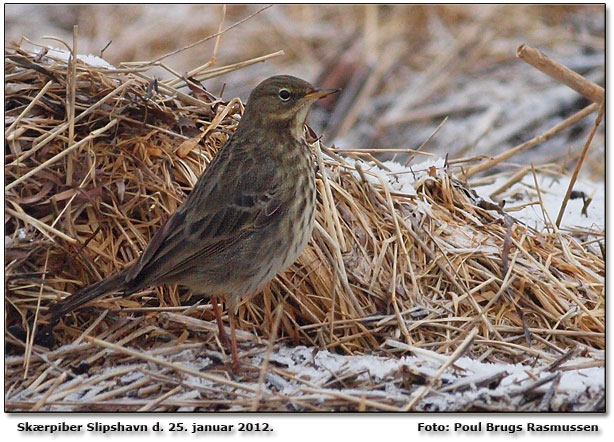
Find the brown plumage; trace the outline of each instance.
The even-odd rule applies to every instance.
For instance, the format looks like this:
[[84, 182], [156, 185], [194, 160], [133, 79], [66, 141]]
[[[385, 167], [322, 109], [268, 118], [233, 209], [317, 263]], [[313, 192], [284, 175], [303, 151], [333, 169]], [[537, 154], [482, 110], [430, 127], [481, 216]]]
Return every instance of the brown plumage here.
[[238, 368], [233, 316], [242, 298], [256, 293], [276, 275], [294, 262], [307, 244], [312, 232], [315, 206], [315, 178], [310, 150], [303, 136], [305, 120], [310, 107], [316, 100], [337, 91], [316, 89], [308, 83], [292, 76], [274, 76], [260, 83], [251, 93], [242, 118], [235, 132], [207, 168], [186, 200], [156, 233], [140, 257], [128, 268], [74, 294], [51, 308], [51, 324], [57, 323], [61, 317], [92, 300], [111, 292], [120, 292], [127, 295], [150, 286], [165, 284], [181, 284], [196, 294], [211, 296], [221, 336], [227, 342], [217, 304], [217, 297], [223, 297], [227, 303], [232, 334], [233, 365]]

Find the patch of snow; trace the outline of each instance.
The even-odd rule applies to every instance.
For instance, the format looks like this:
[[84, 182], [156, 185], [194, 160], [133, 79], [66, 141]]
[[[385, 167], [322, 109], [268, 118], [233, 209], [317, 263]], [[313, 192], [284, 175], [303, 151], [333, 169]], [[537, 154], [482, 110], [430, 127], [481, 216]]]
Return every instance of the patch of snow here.
[[[390, 170], [385, 170], [377, 165], [347, 157], [346, 162], [353, 167], [359, 163], [368, 182], [374, 185], [380, 185], [382, 181], [388, 184], [393, 191], [416, 196], [415, 188], [419, 187], [426, 180], [430, 179], [433, 172], [438, 178], [444, 174], [445, 158], [431, 158], [420, 163], [408, 166], [392, 161], [386, 161], [381, 164]], [[602, 232], [605, 227], [605, 184], [578, 179], [574, 186], [574, 191], [581, 192], [593, 200], [588, 206], [586, 215], [582, 214], [584, 203], [583, 198], [569, 199], [561, 223], [561, 228], [583, 228]], [[544, 217], [549, 218], [542, 212], [540, 204], [528, 204], [538, 202], [538, 196], [532, 174], [526, 174], [523, 179], [506, 190], [501, 196], [507, 203], [505, 210], [513, 217], [540, 231], [545, 228]], [[566, 176], [555, 177], [551, 175], [536, 174], [543, 203], [551, 221], [555, 222], [571, 178]], [[477, 186], [473, 188], [479, 196], [491, 202], [490, 195], [509, 180], [508, 176], [497, 177], [491, 184]], [[429, 205], [423, 201], [415, 200], [417, 211], [428, 215], [431, 211]], [[356, 178], [361, 179], [358, 171], [351, 171]], [[509, 210], [512, 208], [520, 210]]]
[[[332, 353], [325, 350], [316, 351], [312, 348], [301, 347], [282, 347], [270, 356], [271, 361], [287, 366], [286, 370], [295, 375], [295, 379], [306, 380], [311, 384], [322, 387], [328, 382], [351, 374], [359, 375], [356, 379], [372, 380], [377, 383], [389, 380], [404, 366], [418, 372], [427, 378], [434, 375], [439, 369], [442, 362], [420, 355], [403, 357], [398, 359], [371, 355], [355, 356], [345, 356]], [[440, 378], [447, 385], [462, 381], [467, 382], [469, 386], [468, 390], [446, 394], [434, 394], [429, 396], [424, 402], [437, 406], [440, 410], [454, 408], [459, 400], [465, 404], [480, 397], [505, 397], [517, 390], [525, 387], [536, 380], [552, 374], [544, 369], [546, 366], [481, 362], [467, 357], [461, 357], [454, 363], [454, 367], [448, 368]], [[557, 393], [566, 393], [572, 397], [580, 395], [589, 390], [596, 392], [604, 388], [605, 382], [605, 370], [601, 367], [562, 371]], [[403, 397], [408, 401], [411, 395], [405, 390], [389, 382], [384, 391], [379, 390], [350, 388], [339, 390], [341, 393], [358, 397], [367, 393], [371, 397]], [[473, 383], [500, 373], [506, 373], [495, 389], [484, 387], [477, 388]], [[300, 389], [301, 382], [289, 382], [283, 381], [275, 385], [281, 394], [295, 395]], [[543, 392], [550, 388], [551, 383], [546, 383], [534, 390]], [[568, 364], [580, 363], [589, 360], [584, 358], [578, 358]], [[534, 377], [529, 376], [529, 371]]]
[[[438, 372], [449, 356], [417, 348], [409, 356], [342, 355], [305, 346], [289, 347], [283, 345], [270, 354], [269, 366], [262, 392], [264, 402], [269, 394], [287, 396], [290, 403], [298, 404], [302, 401], [325, 404], [340, 397], [371, 400], [394, 407], [401, 407], [412, 401], [416, 392]], [[471, 408], [476, 401], [497, 406], [508, 404], [513, 408], [523, 400], [524, 390], [536, 380], [551, 375], [546, 361], [523, 364], [489, 363], [461, 356], [439, 376], [439, 382], [417, 402], [415, 410], [440, 410], [457, 411]], [[137, 381], [144, 376], [139, 367], [155, 372], [160, 368], [166, 376], [179, 376], [183, 388], [168, 402], [197, 401], [210, 398], [203, 388], [211, 390], [217, 399], [224, 398], [224, 391], [234, 396], [237, 388], [183, 372], [168, 373], [166, 367], [145, 361], [134, 364], [114, 366], [88, 372], [60, 385], [48, 400], [55, 402], [51, 409], [69, 411], [73, 402], [95, 402], [100, 395]], [[579, 406], [605, 390], [605, 371], [604, 367], [572, 368], [586, 363], [603, 361], [603, 353], [592, 353], [593, 358], [579, 357], [567, 362], [557, 370], [560, 375], [559, 384], [551, 401], [552, 407], [565, 408], [570, 402]], [[197, 351], [187, 349], [155, 357], [168, 361], [182, 360], [173, 364], [205, 372], [203, 364], [210, 365], [208, 358], [202, 358]], [[40, 400], [46, 391], [31, 391], [26, 389], [14, 396], [12, 400]], [[266, 353], [266, 346], [262, 345], [257, 352], [252, 351], [250, 366], [260, 366]], [[259, 385], [252, 375], [250, 380], [239, 378], [235, 381], [258, 392]], [[552, 387], [552, 380], [532, 390], [544, 393]], [[198, 405], [181, 405], [181, 411], [193, 411]], [[244, 410], [244, 405], [234, 404], [237, 410]], [[114, 400], [120, 402], [128, 397], [118, 396]], [[253, 395], [245, 390], [246, 399]], [[114, 372], [122, 377], [113, 377]]]
[[[112, 65], [105, 60], [97, 56], [90, 54], [78, 54], [77, 58], [90, 66], [94, 67], [98, 67], [108, 69], [117, 69]], [[46, 56], [52, 58], [58, 59], [67, 62], [70, 56], [70, 52], [65, 49], [57, 49], [49, 47]]]
[[11, 236], [5, 235], [5, 248], [9, 248], [13, 246], [17, 243], [20, 243], [32, 241], [32, 239], [28, 238], [28, 234], [26, 228], [20, 228], [15, 231], [15, 240]]
[[[592, 201], [588, 207], [586, 216], [582, 214], [584, 202], [582, 198], [570, 199], [567, 203], [560, 227], [591, 229], [599, 231], [603, 231], [605, 227], [605, 183], [597, 183], [585, 180], [578, 180], [573, 187], [575, 191], [584, 192]], [[551, 221], [555, 222], [563, 200], [570, 182], [570, 177], [553, 177], [549, 175], [537, 174], [536, 176], [544, 206]], [[532, 174], [526, 174], [523, 179], [506, 190], [502, 197], [507, 200], [507, 208], [538, 201], [538, 196], [535, 187], [535, 182]], [[544, 230], [544, 217], [549, 218], [542, 211], [539, 204], [533, 204], [516, 211], [507, 210], [509, 214], [537, 230]], [[474, 190], [482, 197], [490, 200], [489, 195], [508, 181], [509, 177], [498, 177], [492, 184], [474, 187]], [[509, 200], [512, 195], [514, 200]]]

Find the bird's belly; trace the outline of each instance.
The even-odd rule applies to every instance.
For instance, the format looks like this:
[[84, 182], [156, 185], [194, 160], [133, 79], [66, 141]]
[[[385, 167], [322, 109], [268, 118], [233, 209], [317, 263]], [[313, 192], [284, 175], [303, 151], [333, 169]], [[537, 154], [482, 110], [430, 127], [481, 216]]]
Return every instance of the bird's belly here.
[[[311, 238], [315, 212], [315, 176], [312, 170], [306, 171], [287, 191], [288, 198], [279, 205], [284, 208], [283, 212], [277, 212], [277, 216], [272, 216], [270, 221], [262, 225], [243, 240], [227, 248], [219, 258], [217, 266], [209, 266], [206, 273], [196, 272], [192, 287], [199, 286], [199, 292], [223, 296], [235, 306], [241, 298], [257, 293], [278, 274], [292, 265], [301, 254]], [[305, 161], [298, 166], [304, 168], [310, 167], [309, 162]]]
[[261, 290], [278, 274], [286, 269], [296, 261], [310, 240], [313, 228], [314, 211], [313, 206], [304, 211], [300, 218], [282, 219], [280, 223], [255, 235], [238, 250], [234, 256], [226, 261], [224, 268], [219, 268], [217, 272], [208, 275], [205, 286], [209, 287], [208, 294], [217, 294], [224, 297], [230, 308], [235, 309], [242, 298], [256, 294]]
[[[308, 243], [312, 233], [313, 225], [313, 216], [307, 212], [303, 217], [291, 224], [287, 230], [288, 240], [286, 247], [282, 250], [278, 250], [277, 265], [272, 270], [272, 274], [268, 272], [267, 277], [272, 278], [279, 272], [284, 270], [295, 262], [302, 253]], [[301, 226], [297, 230], [297, 226]]]
[[258, 256], [261, 264], [258, 268], [256, 279], [258, 283], [254, 289], [258, 290], [272, 279], [279, 273], [286, 269], [295, 262], [302, 253], [310, 240], [313, 228], [314, 210], [313, 203], [306, 206], [300, 213], [286, 217], [280, 221], [279, 225], [275, 227], [275, 232], [271, 232], [266, 238], [262, 238], [263, 241], [258, 248]]

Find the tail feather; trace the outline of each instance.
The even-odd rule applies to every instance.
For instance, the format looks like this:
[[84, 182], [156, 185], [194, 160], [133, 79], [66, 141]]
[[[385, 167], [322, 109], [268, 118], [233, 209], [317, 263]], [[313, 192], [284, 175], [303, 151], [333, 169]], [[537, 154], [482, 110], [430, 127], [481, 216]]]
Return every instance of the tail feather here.
[[125, 280], [127, 269], [97, 282], [75, 293], [64, 300], [52, 306], [49, 311], [50, 315], [50, 323], [53, 324], [57, 323], [61, 317], [73, 311], [87, 303], [108, 293], [115, 291], [121, 291], [124, 295], [135, 292], [128, 287]]

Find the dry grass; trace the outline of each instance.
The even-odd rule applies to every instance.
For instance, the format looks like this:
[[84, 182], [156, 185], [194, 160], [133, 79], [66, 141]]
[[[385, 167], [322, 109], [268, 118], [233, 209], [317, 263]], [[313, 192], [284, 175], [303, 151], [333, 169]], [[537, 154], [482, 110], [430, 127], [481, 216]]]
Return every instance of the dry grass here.
[[[184, 291], [175, 287], [154, 288], [125, 298], [109, 296], [66, 318], [56, 329], [56, 340], [63, 346], [53, 352], [32, 343], [31, 320], [44, 324], [46, 308], [57, 300], [130, 264], [141, 252], [159, 225], [178, 207], [209, 162], [235, 128], [244, 105], [237, 99], [225, 102], [193, 84], [189, 95], [176, 89], [183, 82], [155, 82], [133, 65], [114, 71], [76, 63], [74, 73], [67, 63], [14, 47], [6, 52], [5, 174], [6, 294], [6, 325], [26, 327], [27, 345], [7, 334], [10, 353], [17, 355], [6, 367], [7, 405], [10, 409], [46, 409], [55, 405], [94, 410], [175, 409], [188, 399], [156, 407], [183, 387], [173, 376], [188, 369], [160, 357], [169, 354], [180, 359], [183, 351], [198, 349], [210, 357], [220, 359], [211, 309]], [[377, 160], [367, 151], [341, 157], [335, 149], [315, 141], [314, 160], [318, 166], [318, 216], [313, 239], [299, 260], [260, 294], [239, 307], [241, 356], [248, 359], [262, 349], [273, 328], [278, 340], [350, 354], [400, 352], [417, 347], [450, 356], [464, 344], [468, 355], [484, 361], [527, 362], [536, 358], [551, 363], [572, 349], [588, 354], [604, 348], [604, 261], [573, 235], [556, 229], [538, 233], [511, 219], [500, 209], [484, 202], [448, 168], [423, 170], [412, 194], [394, 189], [395, 175], [369, 173], [367, 163]], [[192, 370], [189, 374], [212, 381], [211, 402], [196, 405], [205, 409], [252, 408], [254, 386], [228, 378], [219, 365], [211, 371]], [[104, 393], [104, 382], [130, 373], [135, 359], [164, 365], [162, 370]], [[111, 366], [118, 368], [95, 379], [101, 390], [78, 404], [63, 399], [85, 386], [73, 375], [81, 370], [101, 372]], [[339, 396], [326, 408], [369, 407], [386, 410], [386, 401], [352, 404], [352, 399]], [[199, 74], [205, 78], [245, 66], [248, 62], [227, 69], [204, 66]], [[9, 399], [25, 392], [45, 392], [35, 401]], [[284, 305], [278, 328], [274, 326], [276, 306]], [[297, 399], [293, 406], [309, 409], [311, 401]], [[115, 401], [136, 394], [140, 400]]]

